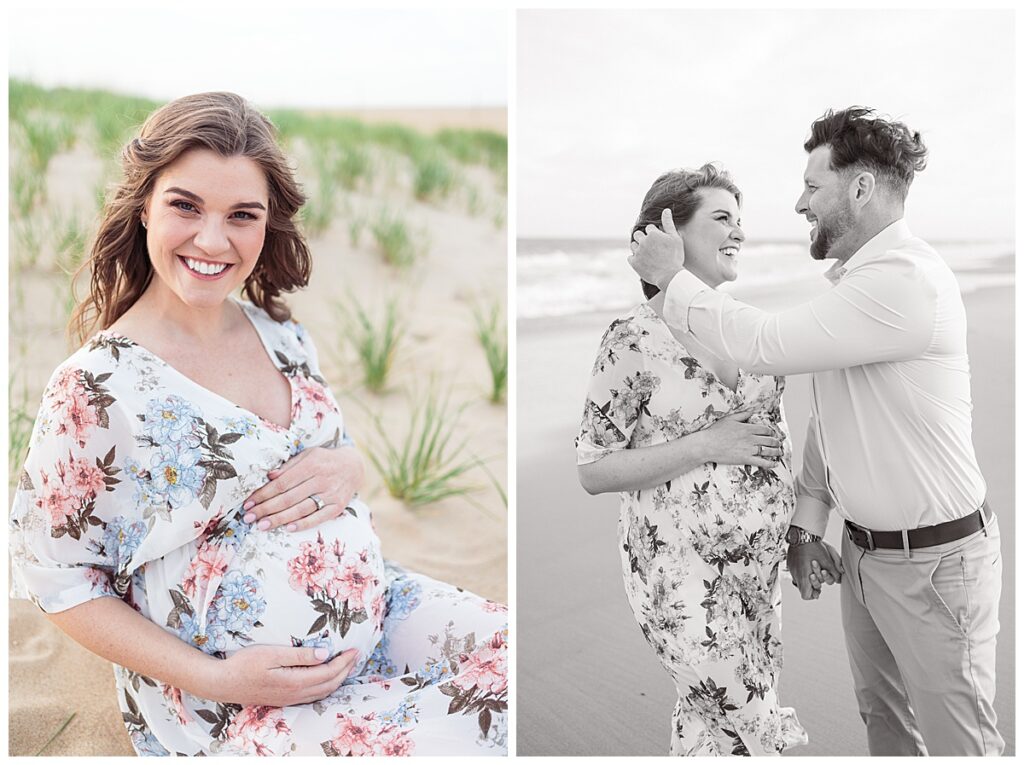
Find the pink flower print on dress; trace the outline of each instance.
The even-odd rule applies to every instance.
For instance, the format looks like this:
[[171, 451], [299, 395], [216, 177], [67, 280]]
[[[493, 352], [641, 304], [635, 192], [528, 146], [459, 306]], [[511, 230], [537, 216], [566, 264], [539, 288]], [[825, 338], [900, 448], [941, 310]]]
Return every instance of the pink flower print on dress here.
[[179, 723], [183, 726], [187, 725], [192, 722], [192, 718], [183, 702], [182, 694], [182, 690], [174, 687], [168, 684], [161, 684], [161, 689], [165, 698], [169, 703], [176, 714]]
[[54, 409], [61, 403], [60, 402], [78, 392], [85, 391], [80, 381], [80, 371], [74, 368], [66, 367], [59, 372], [56, 377], [50, 390], [50, 394], [55, 400]]
[[337, 716], [339, 722], [337, 735], [331, 741], [332, 746], [339, 756], [362, 756], [374, 754], [376, 740], [379, 730], [375, 720], [375, 714], [371, 713], [362, 717], [354, 718], [339, 712]]
[[57, 435], [68, 435], [77, 443], [80, 448], [84, 448], [88, 437], [93, 428], [99, 424], [98, 412], [89, 403], [88, 395], [81, 385], [76, 384], [75, 388], [54, 403], [53, 410], [59, 422], [56, 431]]
[[292, 418], [297, 419], [304, 406], [311, 407], [318, 427], [321, 425], [327, 415], [337, 411], [336, 407], [323, 384], [312, 378], [297, 374], [293, 379], [297, 389], [295, 405]]
[[300, 545], [300, 555], [288, 561], [289, 583], [293, 589], [312, 595], [323, 593], [327, 584], [333, 577], [337, 558], [329, 561], [322, 537], [319, 533], [315, 543], [305, 542]]
[[45, 471], [40, 471], [43, 487], [41, 495], [36, 501], [36, 505], [50, 514], [52, 528], [56, 528], [64, 526], [68, 519], [74, 515], [80, 504], [71, 492], [65, 479], [66, 468], [62, 462], [58, 461], [56, 467], [58, 481], [52, 481]]
[[382, 756], [412, 756], [415, 744], [408, 731], [400, 729], [396, 726], [391, 726], [383, 731], [379, 739], [378, 748], [375, 754]]
[[69, 458], [68, 478], [75, 492], [87, 498], [93, 498], [105, 489], [105, 474], [96, 464], [85, 459], [77, 459]]
[[480, 646], [462, 662], [458, 675], [453, 679], [452, 683], [463, 690], [470, 690], [475, 687], [483, 691], [497, 694], [507, 690], [507, 657], [504, 642], [498, 634]]
[[377, 580], [367, 562], [367, 555], [365, 551], [356, 558], [350, 559], [344, 563], [343, 569], [327, 583], [327, 592], [330, 597], [340, 602], [347, 601], [350, 609], [354, 611], [363, 608], [367, 591], [373, 590], [376, 586]]
[[374, 622], [382, 626], [385, 606], [385, 598], [383, 593], [379, 593], [373, 600], [371, 607], [371, 612]]
[[483, 611], [490, 613], [502, 613], [507, 612], [507, 606], [503, 604], [489, 600], [482, 600], [480, 604]]
[[115, 594], [111, 584], [110, 576], [101, 569], [89, 567], [84, 570], [85, 579], [92, 585], [92, 589], [111, 594]]
[[246, 752], [263, 756], [273, 756], [274, 752], [266, 743], [272, 736], [289, 735], [293, 733], [285, 720], [282, 708], [267, 706], [246, 706], [235, 716], [227, 730], [226, 736], [228, 743]]
[[224, 575], [233, 556], [222, 546], [215, 544], [206, 544], [201, 546], [196, 556], [191, 562], [182, 585], [182, 589], [187, 596], [192, 597], [200, 590], [205, 590], [211, 579], [220, 580]]

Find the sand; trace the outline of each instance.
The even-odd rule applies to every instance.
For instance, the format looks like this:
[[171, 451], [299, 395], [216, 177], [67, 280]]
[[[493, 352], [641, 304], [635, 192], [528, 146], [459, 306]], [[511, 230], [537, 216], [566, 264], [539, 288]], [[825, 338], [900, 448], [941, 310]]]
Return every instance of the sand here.
[[[504, 490], [506, 484], [507, 408], [488, 402], [490, 374], [475, 335], [473, 305], [505, 304], [507, 256], [506, 201], [498, 178], [482, 168], [465, 168], [462, 189], [443, 202], [414, 202], [409, 191], [409, 169], [400, 160], [391, 163], [369, 189], [347, 195], [327, 233], [311, 241], [315, 260], [311, 287], [288, 300], [297, 318], [307, 326], [319, 349], [322, 368], [340, 402], [349, 431], [362, 447], [375, 438], [371, 415], [380, 416], [385, 429], [396, 435], [405, 432], [413, 407], [405, 390], [422, 391], [432, 375], [451, 394], [452, 410], [464, 405], [455, 441], [466, 439], [466, 454], [483, 459]], [[118, 709], [110, 664], [84, 650], [53, 627], [29, 602], [10, 600], [10, 755], [34, 755], [74, 712], [76, 718], [44, 752], [48, 755], [133, 755]], [[389, 496], [367, 460], [369, 479], [363, 498], [371, 505], [386, 559], [502, 602], [507, 601], [507, 509], [485, 472], [475, 469], [467, 481], [479, 487], [470, 500], [455, 498], [413, 509]], [[22, 375], [36, 401], [53, 367], [68, 354], [60, 330], [62, 312], [56, 295], [61, 281], [36, 268], [11, 281], [11, 369]], [[343, 333], [332, 305], [351, 292], [366, 306], [396, 294], [408, 320], [409, 336], [399, 352], [390, 391], [381, 397], [363, 390], [351, 351], [341, 351]], [[403, 213], [425, 254], [409, 273], [403, 275], [382, 263], [365, 231], [357, 247], [352, 245], [348, 224], [356, 216], [372, 217], [384, 204]], [[52, 205], [88, 211], [100, 166], [87, 147], [54, 158], [47, 178]], [[444, 126], [505, 130], [504, 110], [391, 110], [379, 113], [351, 115], [372, 120], [402, 121], [409, 126], [431, 131]], [[470, 183], [477, 191], [475, 212], [462, 196]], [[299, 157], [300, 179], [310, 160]]]
[[[675, 689], [633, 620], [622, 586], [617, 540], [618, 497], [614, 495], [590, 497], [577, 485], [573, 445], [586, 384], [600, 336], [615, 315], [594, 314], [563, 319], [523, 320], [517, 324], [517, 686], [517, 753], [524, 755], [666, 755]], [[974, 408], [974, 444], [989, 490], [989, 501], [1000, 517], [1004, 562], [997, 668], [998, 685], [996, 707], [1007, 755], [1014, 753], [1014, 571], [1013, 310], [1012, 289], [983, 289], [966, 296]], [[791, 750], [786, 755], [867, 755], [865, 732], [857, 711], [840, 621], [838, 590], [826, 591], [819, 600], [803, 602], [792, 585], [784, 585], [783, 630], [785, 665], [780, 686], [783, 704], [794, 706], [811, 739], [809, 745]], [[797, 456], [801, 452], [809, 405], [807, 376], [789, 377], [784, 402]], [[750, 293], [744, 299], [768, 307], [794, 301], [794, 295]], [[826, 539], [838, 546], [840, 526], [833, 518]]]

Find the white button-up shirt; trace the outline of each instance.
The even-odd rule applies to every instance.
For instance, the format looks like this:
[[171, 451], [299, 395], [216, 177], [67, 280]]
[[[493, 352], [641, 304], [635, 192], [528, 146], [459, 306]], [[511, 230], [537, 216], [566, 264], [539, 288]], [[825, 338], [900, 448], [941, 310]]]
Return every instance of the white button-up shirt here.
[[975, 457], [971, 436], [971, 405], [965, 310], [954, 274], [927, 243], [913, 236], [902, 218], [882, 230], [843, 264], [838, 263], [826, 274], [835, 286], [814, 300], [780, 313], [766, 313], [712, 289], [685, 270], [674, 276], [666, 291], [664, 313], [667, 323], [692, 335], [701, 346], [750, 372], [780, 375], [811, 373], [812, 404], [802, 467], [796, 483], [797, 501], [793, 524], [823, 535], [831, 508], [860, 526], [879, 531], [910, 529], [956, 519], [975, 511], [985, 498], [986, 487]]

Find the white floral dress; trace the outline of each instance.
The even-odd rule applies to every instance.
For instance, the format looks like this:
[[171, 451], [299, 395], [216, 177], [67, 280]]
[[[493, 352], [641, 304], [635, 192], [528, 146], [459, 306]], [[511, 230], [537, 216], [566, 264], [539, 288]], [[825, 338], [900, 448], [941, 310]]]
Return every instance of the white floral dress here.
[[775, 469], [707, 463], [656, 488], [622, 493], [619, 532], [624, 582], [629, 602], [642, 631], [675, 681], [679, 697], [672, 720], [671, 754], [678, 755], [775, 754], [807, 739], [792, 710], [778, 706], [777, 689], [781, 666], [779, 565], [786, 555], [785, 533], [794, 507], [789, 442], [781, 406], [785, 378], [740, 373], [736, 390], [730, 390], [686, 352], [657, 314], [646, 303], [612, 324], [604, 336], [592, 373], [577, 448], [578, 464], [591, 463], [618, 449], [652, 447], [703, 429], [729, 414], [752, 409], [751, 422], [769, 426], [784, 443], [784, 457]]
[[305, 531], [259, 530], [241, 520], [243, 500], [268, 480], [266, 474], [305, 448], [347, 442], [339, 407], [319, 374], [315, 348], [298, 323], [276, 323], [254, 305], [242, 304], [271, 358], [291, 383], [292, 416], [289, 428], [274, 425], [198, 385], [131, 340], [102, 331], [56, 370], [45, 392], [11, 514], [12, 596], [30, 598], [45, 612], [58, 612], [98, 597], [121, 597], [147, 618], [206, 653], [223, 658], [250, 644], [328, 647], [331, 657], [354, 646], [359, 652], [355, 670], [335, 694], [314, 704], [280, 708], [215, 703], [115, 665], [120, 707], [134, 747], [141, 755], [406, 755], [505, 754], [507, 733], [507, 614], [504, 606], [384, 562], [368, 507], [355, 498], [340, 518]]

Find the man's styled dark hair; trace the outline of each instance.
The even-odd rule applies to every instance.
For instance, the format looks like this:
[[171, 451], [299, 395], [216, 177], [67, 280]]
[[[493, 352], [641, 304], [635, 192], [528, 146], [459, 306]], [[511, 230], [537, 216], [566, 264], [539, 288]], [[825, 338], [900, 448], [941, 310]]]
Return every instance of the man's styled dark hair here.
[[837, 171], [849, 168], [868, 170], [881, 182], [897, 193], [901, 200], [905, 200], [915, 173], [924, 170], [927, 162], [927, 149], [923, 143], [919, 132], [912, 132], [904, 123], [888, 119], [880, 115], [873, 109], [861, 106], [852, 106], [837, 112], [829, 110], [811, 125], [811, 135], [804, 144], [804, 149], [809, 153], [819, 146], [826, 145], [830, 147], [830, 167]]

